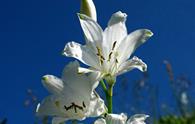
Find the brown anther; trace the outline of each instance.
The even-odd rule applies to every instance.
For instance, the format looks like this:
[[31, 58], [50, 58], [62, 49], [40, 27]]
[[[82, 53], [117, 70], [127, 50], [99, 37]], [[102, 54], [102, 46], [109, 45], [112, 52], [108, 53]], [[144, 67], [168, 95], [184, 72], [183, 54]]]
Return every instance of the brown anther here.
[[83, 111], [83, 107], [78, 105], [73, 102], [72, 102], [70, 106], [68, 106], [68, 107], [64, 105], [65, 110], [68, 111], [70, 109], [74, 109], [75, 113], [77, 113], [77, 108]]
[[104, 60], [106, 59], [102, 56], [100, 56], [102, 60]]
[[118, 59], [116, 57], [115, 62], [118, 63]]
[[112, 60], [111, 59], [111, 55], [112, 57], [113, 52], [110, 52], [108, 61]]
[[116, 45], [117, 41], [115, 41], [112, 46], [112, 49], [113, 51]]
[[86, 108], [86, 106], [84, 102], [84, 100], [82, 103], [84, 108]]

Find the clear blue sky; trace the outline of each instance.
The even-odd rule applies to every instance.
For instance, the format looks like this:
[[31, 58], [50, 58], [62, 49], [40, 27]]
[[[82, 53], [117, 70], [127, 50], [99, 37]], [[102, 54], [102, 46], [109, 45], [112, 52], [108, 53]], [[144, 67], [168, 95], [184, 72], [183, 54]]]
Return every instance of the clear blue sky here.
[[[1, 78], [0, 85], [0, 118], [5, 117], [9, 118], [9, 124], [33, 124], [30, 110], [23, 108], [23, 102], [26, 97], [26, 89], [30, 88], [35, 89], [41, 99], [48, 94], [40, 82], [41, 76], [48, 73], [60, 76], [62, 70], [65, 64], [72, 59], [60, 55], [67, 41], [73, 40], [84, 44], [84, 39], [76, 13], [79, 12], [80, 0], [0, 0], [0, 7], [0, 74]], [[143, 59], [148, 65], [148, 70], [152, 79], [151, 80], [159, 85], [161, 94], [163, 100], [168, 94], [168, 80], [163, 60], [167, 59], [172, 63], [176, 75], [183, 73], [187, 74], [193, 80], [195, 80], [194, 64], [195, 62], [195, 13], [194, 0], [94, 0], [98, 14], [98, 21], [102, 27], [105, 27], [112, 13], [120, 10], [128, 14], [127, 26], [129, 32], [139, 28], [146, 28], [150, 29], [154, 32], [154, 36], [145, 44], [138, 49], [134, 54]], [[137, 75], [142, 73], [135, 71], [129, 72], [129, 80], [136, 79]]]

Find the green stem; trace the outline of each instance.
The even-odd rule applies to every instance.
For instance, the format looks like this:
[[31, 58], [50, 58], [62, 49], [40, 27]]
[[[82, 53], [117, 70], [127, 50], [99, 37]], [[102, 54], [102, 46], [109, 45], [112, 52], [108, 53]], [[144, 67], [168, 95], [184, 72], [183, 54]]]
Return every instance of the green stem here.
[[109, 85], [109, 87], [107, 91], [107, 97], [108, 109], [108, 113], [112, 113], [112, 102], [113, 90], [113, 86], [115, 85], [111, 84], [113, 85]]
[[100, 83], [105, 93], [107, 93], [107, 88], [103, 80], [101, 80]]
[[113, 89], [114, 83], [108, 84], [108, 89], [106, 86], [103, 79], [102, 81], [101, 79], [100, 83], [105, 93], [107, 102], [108, 112], [108, 113], [112, 113], [112, 103]]

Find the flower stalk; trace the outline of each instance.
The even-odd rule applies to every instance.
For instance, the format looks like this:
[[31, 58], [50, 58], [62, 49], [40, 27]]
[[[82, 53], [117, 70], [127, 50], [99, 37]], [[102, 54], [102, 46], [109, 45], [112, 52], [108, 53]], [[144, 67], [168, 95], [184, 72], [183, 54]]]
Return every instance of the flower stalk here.
[[109, 87], [107, 91], [109, 91], [107, 93], [107, 97], [108, 109], [108, 113], [112, 113], [112, 103], [113, 89], [114, 85], [112, 84], [110, 85], [109, 86]]
[[106, 96], [107, 105], [108, 109], [108, 113], [112, 113], [112, 101], [113, 91], [114, 83], [116, 82], [108, 82], [107, 80], [108, 88], [107, 88], [105, 83], [102, 79], [100, 82], [100, 83], [103, 89]]

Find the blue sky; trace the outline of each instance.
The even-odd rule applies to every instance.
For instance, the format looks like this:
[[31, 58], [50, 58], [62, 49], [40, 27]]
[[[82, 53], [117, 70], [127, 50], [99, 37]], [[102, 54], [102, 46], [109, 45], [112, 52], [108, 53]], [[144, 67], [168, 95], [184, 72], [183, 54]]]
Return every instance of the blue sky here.
[[[76, 14], [79, 10], [80, 5], [79, 0], [40, 0], [16, 0], [8, 0], [6, 1], [0, 1], [0, 54], [1, 58], [0, 63], [0, 73], [1, 77], [0, 96], [1, 100], [0, 105], [0, 118], [7, 117], [10, 124], [18, 123], [23, 124], [27, 123], [32, 124], [32, 116], [30, 110], [23, 107], [23, 102], [26, 97], [26, 88], [33, 88], [41, 99], [48, 94], [40, 82], [41, 77], [45, 74], [52, 74], [60, 76], [64, 65], [74, 59], [66, 58], [60, 54], [67, 41], [76, 41], [84, 44], [84, 40], [81, 28]], [[174, 70], [176, 76], [183, 73], [188, 75], [191, 80], [195, 80], [194, 66], [195, 60], [194, 53], [195, 55], [195, 15], [194, 0], [146, 0], [94, 0], [97, 9], [98, 21], [101, 26], [105, 28], [108, 20], [113, 13], [120, 10], [128, 14], [127, 26], [129, 32], [141, 28], [146, 28], [150, 29], [154, 32], [154, 36], [145, 44], [136, 50], [137, 51], [133, 54], [143, 59], [148, 65], [148, 72], [150, 73], [151, 79], [154, 82], [160, 87], [161, 100], [170, 100], [168, 84], [167, 85], [168, 79], [163, 60], [168, 60], [172, 63]], [[133, 71], [128, 74], [129, 80], [138, 78], [141, 72]]]

